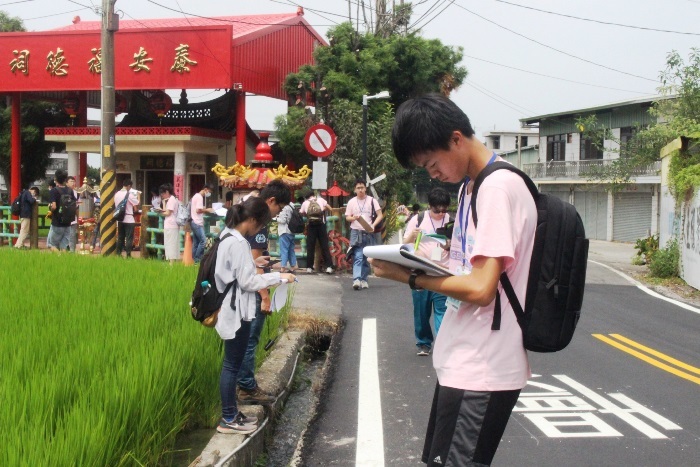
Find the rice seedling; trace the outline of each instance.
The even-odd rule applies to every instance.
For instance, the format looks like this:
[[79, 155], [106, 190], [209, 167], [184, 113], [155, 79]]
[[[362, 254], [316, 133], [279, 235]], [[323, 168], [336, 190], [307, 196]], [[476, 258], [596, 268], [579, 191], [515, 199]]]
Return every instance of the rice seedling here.
[[[201, 326], [190, 317], [188, 304], [197, 269], [157, 262], [26, 251], [0, 248], [0, 318], [3, 322], [0, 341], [0, 466], [157, 465], [165, 452], [172, 450], [176, 435], [184, 429], [200, 426], [213, 426], [220, 411], [218, 381], [222, 358], [222, 343], [215, 331]], [[286, 322], [287, 311], [272, 317], [271, 329]], [[268, 339], [261, 337], [262, 347]]]

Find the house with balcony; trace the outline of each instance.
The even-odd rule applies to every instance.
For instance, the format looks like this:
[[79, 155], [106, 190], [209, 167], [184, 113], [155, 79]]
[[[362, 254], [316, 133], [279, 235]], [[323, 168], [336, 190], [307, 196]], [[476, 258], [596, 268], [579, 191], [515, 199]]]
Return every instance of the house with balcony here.
[[[625, 101], [617, 103], [524, 118], [520, 120], [524, 127], [539, 128], [539, 146], [536, 161], [522, 159], [522, 168], [539, 187], [540, 191], [552, 194], [574, 205], [581, 216], [589, 239], [630, 242], [659, 232], [660, 178], [660, 162], [639, 168], [629, 183], [621, 190], [613, 191], [610, 186], [593, 179], [592, 174], [621, 156], [620, 144], [624, 145], [634, 134], [637, 128], [645, 126], [656, 121], [648, 112], [656, 98]], [[585, 137], [576, 124], [577, 119], [595, 115], [599, 124], [605, 126], [613, 136], [601, 144], [597, 144]], [[508, 158], [513, 162], [511, 154]]]

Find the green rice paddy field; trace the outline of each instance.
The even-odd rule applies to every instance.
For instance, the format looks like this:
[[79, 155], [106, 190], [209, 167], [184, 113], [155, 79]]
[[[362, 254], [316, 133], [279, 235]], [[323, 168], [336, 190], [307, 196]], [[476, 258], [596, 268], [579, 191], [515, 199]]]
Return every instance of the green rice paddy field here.
[[[221, 341], [216, 332], [202, 326], [191, 318], [188, 305], [197, 269], [150, 260], [126, 260], [114, 257], [85, 256], [1, 248], [0, 253], [0, 392], [0, 466], [125, 466], [158, 465], [173, 448], [177, 434], [190, 428], [215, 425], [220, 412], [218, 381], [222, 357]], [[268, 341], [268, 328], [276, 335], [281, 325], [286, 325], [288, 309], [273, 315], [260, 340], [262, 346]], [[258, 348], [258, 364], [264, 355], [263, 348]]]

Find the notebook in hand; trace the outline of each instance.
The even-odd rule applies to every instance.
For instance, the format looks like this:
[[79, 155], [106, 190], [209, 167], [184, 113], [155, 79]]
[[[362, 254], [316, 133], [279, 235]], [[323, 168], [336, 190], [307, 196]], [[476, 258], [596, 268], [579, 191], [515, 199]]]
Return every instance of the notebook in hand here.
[[362, 250], [365, 256], [395, 263], [413, 270], [420, 270], [429, 275], [436, 276], [446, 276], [453, 275], [449, 270], [427, 258], [421, 257], [415, 254], [413, 245], [409, 244], [394, 244], [390, 245], [385, 245], [367, 246]]

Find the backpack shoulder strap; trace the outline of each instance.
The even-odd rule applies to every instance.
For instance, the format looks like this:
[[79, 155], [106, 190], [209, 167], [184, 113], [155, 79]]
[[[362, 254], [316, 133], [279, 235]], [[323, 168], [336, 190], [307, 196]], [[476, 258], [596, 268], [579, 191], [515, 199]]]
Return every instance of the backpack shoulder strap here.
[[420, 227], [424, 218], [425, 212], [426, 211], [421, 211], [417, 216], [417, 223], [416, 228]]
[[539, 196], [539, 192], [533, 181], [523, 172], [511, 164], [502, 161], [498, 161], [486, 166], [479, 174], [476, 178], [474, 183], [470, 205], [470, 207], [475, 227], [478, 223], [478, 217], [476, 203], [478, 192], [481, 185], [486, 177], [495, 171], [503, 169], [508, 170], [519, 175], [524, 181], [534, 200], [536, 201]]
[[[473, 187], [470, 208], [475, 227], [478, 223], [478, 217], [476, 203], [479, 188], [486, 177], [496, 171], [501, 169], [508, 170], [520, 176], [524, 181], [533, 198], [536, 202], [539, 196], [539, 192], [533, 181], [523, 172], [511, 164], [502, 161], [498, 161], [486, 166], [479, 174], [476, 179]], [[525, 323], [525, 314], [509, 279], [504, 270], [501, 274], [499, 280], [510, 303], [521, 329], [524, 329]], [[497, 291], [492, 325], [491, 330], [499, 330], [501, 321], [501, 307], [500, 292]]]

